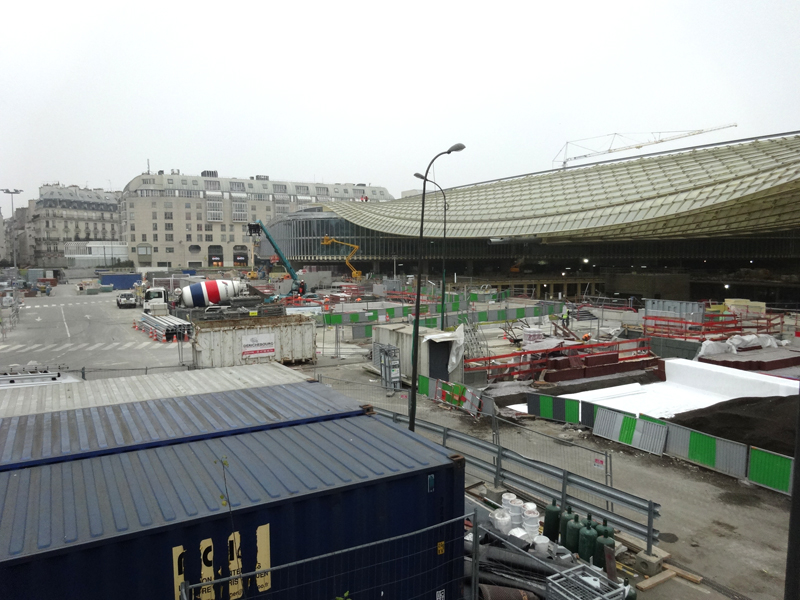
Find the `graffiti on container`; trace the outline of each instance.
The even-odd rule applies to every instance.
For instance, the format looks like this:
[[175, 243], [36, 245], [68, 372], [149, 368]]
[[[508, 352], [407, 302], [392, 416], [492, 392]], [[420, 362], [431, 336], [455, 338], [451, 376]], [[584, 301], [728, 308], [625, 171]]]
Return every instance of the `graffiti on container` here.
[[[228, 573], [223, 576], [222, 567], [217, 567], [220, 577], [237, 577], [228, 581], [228, 599], [237, 600], [244, 597], [244, 585], [242, 579], [236, 576], [242, 574], [243, 570], [240, 532], [235, 531], [227, 539], [227, 553]], [[213, 541], [210, 537], [201, 541], [199, 547], [200, 571], [200, 582], [209, 584], [200, 588], [199, 595], [200, 600], [214, 600], [216, 596], [213, 583], [215, 579]], [[256, 555], [253, 570], [259, 571], [271, 568], [270, 534], [270, 525], [266, 524], [256, 528]], [[180, 600], [180, 586], [186, 579], [185, 569], [186, 549], [181, 545], [172, 548], [174, 583], [174, 600]], [[271, 573], [256, 574], [256, 587], [260, 593], [271, 589]]]
[[242, 357], [273, 354], [275, 353], [275, 334], [270, 333], [264, 334], [246, 334], [242, 336]]

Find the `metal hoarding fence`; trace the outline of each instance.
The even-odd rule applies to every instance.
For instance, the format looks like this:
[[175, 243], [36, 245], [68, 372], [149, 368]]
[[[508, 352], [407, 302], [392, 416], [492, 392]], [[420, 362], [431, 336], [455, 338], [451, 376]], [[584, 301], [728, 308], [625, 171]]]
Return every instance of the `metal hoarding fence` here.
[[747, 445], [737, 442], [716, 437], [659, 419], [642, 414], [639, 419], [661, 425], [667, 429], [667, 438], [664, 453], [676, 457], [692, 462], [740, 479], [747, 477], [748, 459]]
[[749, 458], [748, 480], [761, 486], [786, 494], [791, 494], [793, 482], [792, 474], [794, 458], [781, 455], [754, 447], [750, 447]]
[[230, 599], [247, 597], [252, 600], [278, 598], [358, 598], [380, 596], [395, 598], [440, 598], [458, 600], [468, 600], [462, 593], [465, 574], [464, 547], [464, 519], [476, 520], [475, 513], [462, 516], [413, 532], [276, 566], [265, 564], [259, 569], [215, 580], [210, 586], [207, 582], [184, 582], [179, 589], [178, 600], [190, 600], [213, 597]]
[[543, 394], [527, 393], [528, 413], [546, 419], [567, 423], [572, 423], [577, 424], [581, 423], [581, 401]]
[[667, 434], [667, 428], [663, 425], [605, 408], [601, 407], [597, 412], [593, 433], [598, 436], [630, 446], [657, 455], [662, 455], [666, 444]]

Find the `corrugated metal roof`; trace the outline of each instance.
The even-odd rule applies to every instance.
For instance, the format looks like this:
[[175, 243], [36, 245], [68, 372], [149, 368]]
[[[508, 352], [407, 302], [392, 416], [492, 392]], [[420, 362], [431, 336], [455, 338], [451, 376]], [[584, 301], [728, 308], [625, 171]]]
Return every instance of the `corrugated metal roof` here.
[[0, 562], [132, 534], [177, 523], [225, 514], [220, 495], [225, 493], [220, 457], [227, 457], [228, 496], [233, 511], [285, 500], [449, 464], [449, 451], [381, 417], [362, 416], [295, 426], [34, 467], [0, 473], [0, 553]]
[[298, 383], [128, 403], [47, 413], [0, 418], [0, 471], [41, 464], [47, 464], [104, 454], [278, 427], [294, 424], [364, 414], [357, 401], [317, 383]]
[[165, 373], [62, 384], [57, 386], [37, 386], [0, 390], [0, 418], [125, 403], [206, 393], [307, 381], [308, 377], [280, 364], [273, 363], [224, 368], [204, 369], [175, 373]]
[[[705, 236], [726, 236], [788, 229], [800, 225], [800, 136], [795, 135], [570, 169], [561, 170], [447, 190], [447, 236], [454, 238], [497, 238], [519, 236], [535, 236], [551, 242], [670, 238]], [[338, 203], [330, 207], [340, 216], [362, 227], [394, 235], [419, 236], [420, 197], [376, 205], [365, 203]], [[425, 237], [442, 237], [441, 193], [426, 194]]]

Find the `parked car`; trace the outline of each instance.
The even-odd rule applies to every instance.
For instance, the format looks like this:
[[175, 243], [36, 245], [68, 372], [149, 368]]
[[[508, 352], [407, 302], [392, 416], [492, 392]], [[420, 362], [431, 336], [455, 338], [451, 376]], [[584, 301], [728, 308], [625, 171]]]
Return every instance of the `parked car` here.
[[130, 307], [135, 308], [137, 304], [136, 298], [132, 292], [124, 292], [117, 295], [116, 301], [118, 308]]

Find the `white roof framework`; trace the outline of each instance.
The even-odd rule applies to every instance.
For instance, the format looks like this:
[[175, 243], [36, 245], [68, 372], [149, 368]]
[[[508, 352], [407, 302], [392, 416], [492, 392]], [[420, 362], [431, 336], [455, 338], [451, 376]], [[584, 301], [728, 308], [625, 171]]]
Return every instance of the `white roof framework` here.
[[[555, 171], [447, 190], [447, 237], [470, 239], [536, 237], [547, 243], [689, 238], [750, 235], [800, 227], [800, 134], [783, 136]], [[379, 204], [338, 204], [332, 207], [341, 217], [358, 225], [392, 235], [419, 236], [420, 197]], [[426, 195], [425, 237], [442, 237], [441, 193]]]

